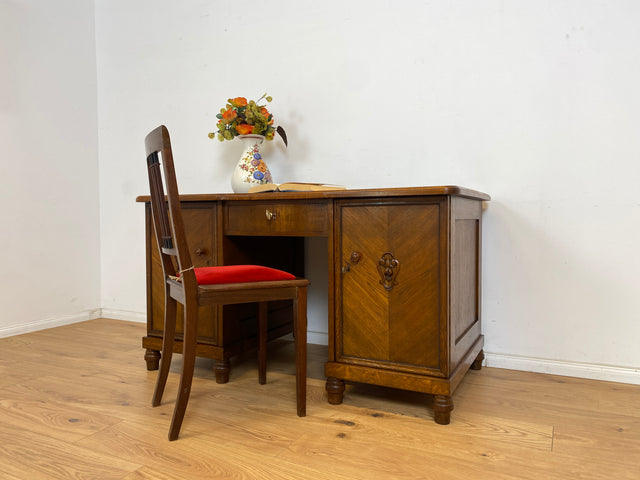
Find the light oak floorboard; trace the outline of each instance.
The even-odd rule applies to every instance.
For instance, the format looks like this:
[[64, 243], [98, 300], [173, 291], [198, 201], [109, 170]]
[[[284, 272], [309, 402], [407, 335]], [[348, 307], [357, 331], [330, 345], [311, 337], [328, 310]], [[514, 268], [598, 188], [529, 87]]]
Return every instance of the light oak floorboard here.
[[121, 479], [125, 480], [286, 479], [354, 480], [359, 479], [438, 479], [490, 480], [640, 479], [640, 386], [487, 368], [468, 372], [456, 392], [450, 426], [434, 424], [431, 395], [348, 382], [342, 406], [328, 405], [324, 385], [323, 366], [327, 356], [327, 347], [309, 345], [308, 398], [307, 417], [300, 418], [295, 415], [295, 383], [292, 341], [279, 340], [270, 343], [267, 385], [258, 385], [255, 351], [233, 359], [230, 383], [216, 385], [211, 360], [198, 358], [190, 402], [179, 441], [166, 440], [178, 386], [181, 356], [176, 354], [161, 407], [150, 407], [157, 372], [147, 372], [140, 341], [146, 326], [134, 322], [101, 319], [0, 339], [0, 479]]

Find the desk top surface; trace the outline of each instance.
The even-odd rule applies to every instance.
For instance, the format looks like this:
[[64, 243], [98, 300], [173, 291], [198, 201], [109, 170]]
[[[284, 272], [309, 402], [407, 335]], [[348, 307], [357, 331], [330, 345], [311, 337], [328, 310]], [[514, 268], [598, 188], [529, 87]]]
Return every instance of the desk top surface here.
[[[203, 202], [208, 201], [254, 201], [332, 199], [353, 198], [389, 197], [412, 196], [430, 196], [445, 195], [458, 196], [483, 201], [488, 201], [492, 198], [487, 194], [463, 187], [455, 186], [424, 186], [422, 187], [386, 188], [366, 189], [354, 189], [308, 192], [296, 192], [292, 191], [280, 192], [265, 192], [253, 194], [214, 193], [208, 194], [180, 194], [181, 201]], [[150, 202], [150, 195], [143, 195], [136, 198], [136, 202]]]

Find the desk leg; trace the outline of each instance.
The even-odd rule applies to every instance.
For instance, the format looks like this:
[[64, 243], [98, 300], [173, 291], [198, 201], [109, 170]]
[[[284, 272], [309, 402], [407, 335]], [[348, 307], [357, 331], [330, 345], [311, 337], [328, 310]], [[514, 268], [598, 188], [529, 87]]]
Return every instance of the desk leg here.
[[219, 361], [216, 361], [213, 368], [216, 378], [216, 383], [221, 384], [227, 383], [229, 381], [230, 367], [230, 361], [227, 359]]
[[435, 395], [433, 404], [434, 414], [434, 419], [437, 424], [446, 425], [450, 424], [450, 413], [453, 409], [453, 402], [451, 396], [439, 395]]
[[481, 370], [482, 366], [482, 363], [485, 357], [483, 350], [480, 350], [479, 354], [478, 355], [472, 364], [471, 363], [470, 369], [475, 370]]
[[146, 362], [148, 371], [154, 371], [159, 369], [159, 362], [161, 357], [161, 353], [157, 350], [147, 349], [146, 348], [144, 358]]
[[343, 395], [345, 388], [345, 384], [343, 380], [332, 377], [328, 377], [326, 381], [326, 390], [328, 394], [328, 402], [333, 405], [337, 405], [342, 404], [343, 400]]

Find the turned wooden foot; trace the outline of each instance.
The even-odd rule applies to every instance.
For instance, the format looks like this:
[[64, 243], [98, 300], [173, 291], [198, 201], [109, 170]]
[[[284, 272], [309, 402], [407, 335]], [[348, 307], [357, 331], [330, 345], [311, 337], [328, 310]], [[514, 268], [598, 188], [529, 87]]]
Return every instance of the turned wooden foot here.
[[230, 367], [230, 363], [228, 359], [220, 361], [216, 361], [213, 368], [216, 378], [216, 383], [221, 384], [227, 383], [229, 381]]
[[433, 404], [434, 412], [434, 419], [437, 424], [446, 425], [450, 423], [450, 413], [453, 409], [453, 402], [451, 396], [435, 395]]
[[144, 356], [144, 360], [146, 361], [148, 371], [154, 371], [159, 369], [159, 364], [161, 356], [160, 352], [156, 350], [146, 349]]
[[332, 377], [328, 377], [326, 381], [326, 390], [328, 394], [328, 402], [333, 405], [337, 405], [342, 404], [343, 400], [343, 393], [345, 389], [345, 384], [343, 380]]
[[472, 364], [471, 363], [470, 369], [475, 370], [480, 370], [482, 367], [482, 363], [485, 357], [483, 350], [480, 350], [479, 354], [478, 355]]

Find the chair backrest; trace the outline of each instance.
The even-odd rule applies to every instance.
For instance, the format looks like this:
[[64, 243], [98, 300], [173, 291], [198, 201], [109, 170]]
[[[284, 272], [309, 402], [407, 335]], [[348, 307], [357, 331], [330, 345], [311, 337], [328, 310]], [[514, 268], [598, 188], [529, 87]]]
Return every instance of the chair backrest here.
[[[178, 271], [185, 287], [196, 284], [195, 276], [184, 229], [183, 220], [169, 134], [167, 129], [163, 124], [150, 132], [145, 139], [146, 154], [151, 200], [151, 205], [154, 228], [163, 270], [165, 276], [176, 276]], [[177, 270], [172, 259], [177, 258]]]

